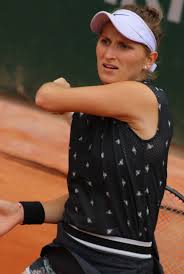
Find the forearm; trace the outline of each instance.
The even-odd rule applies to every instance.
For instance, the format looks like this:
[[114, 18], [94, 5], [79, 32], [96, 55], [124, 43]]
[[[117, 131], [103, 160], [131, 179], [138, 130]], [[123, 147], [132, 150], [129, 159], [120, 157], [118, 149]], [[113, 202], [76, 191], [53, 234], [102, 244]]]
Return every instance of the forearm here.
[[43, 207], [45, 212], [45, 223], [58, 223], [61, 219], [64, 211], [64, 207], [65, 203], [68, 198], [68, 193], [54, 200], [46, 201], [47, 202], [42, 202]]

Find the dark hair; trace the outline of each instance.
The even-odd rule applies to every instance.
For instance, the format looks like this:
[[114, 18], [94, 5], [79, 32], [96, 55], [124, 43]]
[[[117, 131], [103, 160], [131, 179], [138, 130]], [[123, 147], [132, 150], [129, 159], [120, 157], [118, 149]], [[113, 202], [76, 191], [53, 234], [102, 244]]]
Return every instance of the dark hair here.
[[157, 8], [146, 6], [144, 6], [133, 4], [125, 5], [124, 4], [122, 8], [125, 9], [135, 12], [137, 14], [142, 18], [152, 31], [155, 36], [157, 42], [158, 48], [159, 48], [161, 40], [163, 36], [163, 34], [161, 26], [161, 22], [163, 18], [163, 12], [160, 10], [155, 9]]

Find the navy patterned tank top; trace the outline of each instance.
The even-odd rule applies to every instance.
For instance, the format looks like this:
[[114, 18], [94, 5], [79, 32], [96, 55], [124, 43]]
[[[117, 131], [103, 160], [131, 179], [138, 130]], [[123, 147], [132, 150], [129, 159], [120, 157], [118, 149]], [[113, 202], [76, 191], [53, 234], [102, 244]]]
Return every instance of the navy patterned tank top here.
[[95, 116], [82, 113], [74, 113], [72, 122], [69, 155], [69, 167], [68, 180], [69, 198], [65, 205], [65, 210], [62, 221], [85, 231], [103, 235], [116, 236], [143, 241], [152, 241], [160, 204], [163, 197], [167, 176], [167, 167], [168, 151], [172, 135], [172, 122], [168, 107], [167, 97], [165, 91], [154, 86], [149, 82], [143, 82], [148, 85], [157, 98], [159, 115], [158, 129], [154, 137], [148, 140], [143, 140], [134, 133], [126, 122], [123, 122], [113, 118]]

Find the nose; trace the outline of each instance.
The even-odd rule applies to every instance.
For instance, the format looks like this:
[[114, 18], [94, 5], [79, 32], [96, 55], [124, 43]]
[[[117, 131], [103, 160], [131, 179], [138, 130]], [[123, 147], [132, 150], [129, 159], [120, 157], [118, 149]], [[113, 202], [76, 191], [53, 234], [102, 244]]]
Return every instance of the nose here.
[[108, 59], [115, 59], [116, 58], [116, 54], [115, 49], [113, 45], [109, 45], [106, 49], [104, 55], [105, 58]]

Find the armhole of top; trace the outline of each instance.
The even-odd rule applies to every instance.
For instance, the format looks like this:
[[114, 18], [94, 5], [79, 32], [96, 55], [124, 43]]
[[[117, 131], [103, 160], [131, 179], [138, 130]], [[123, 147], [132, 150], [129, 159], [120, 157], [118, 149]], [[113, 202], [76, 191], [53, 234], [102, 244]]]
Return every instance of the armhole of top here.
[[143, 81], [142, 83], [146, 85], [155, 96], [157, 101], [158, 111], [158, 118], [157, 129], [155, 133], [152, 137], [148, 139], [144, 139], [139, 136], [128, 124], [127, 122], [128, 129], [141, 141], [144, 142], [150, 142], [154, 140], [157, 136], [159, 133], [160, 124], [161, 118], [160, 114], [161, 110], [161, 105], [158, 94], [157, 93], [160, 89], [153, 85], [151, 82]]

